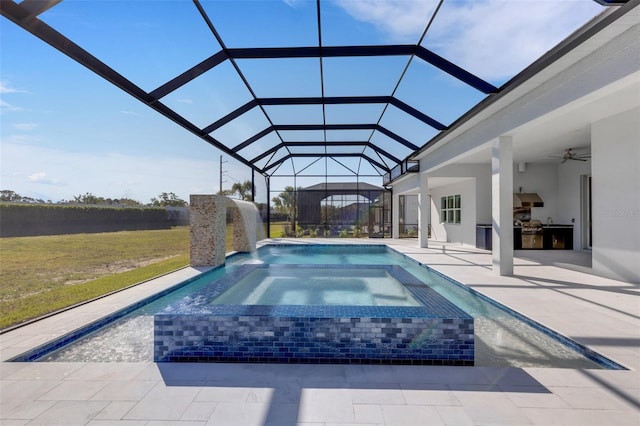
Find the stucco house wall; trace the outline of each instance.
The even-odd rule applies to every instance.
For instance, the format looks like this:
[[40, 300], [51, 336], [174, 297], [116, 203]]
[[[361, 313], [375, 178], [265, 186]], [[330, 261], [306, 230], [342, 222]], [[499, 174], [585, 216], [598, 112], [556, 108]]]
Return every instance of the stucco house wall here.
[[[474, 178], [468, 178], [463, 181], [448, 185], [438, 187], [431, 190], [432, 202], [431, 224], [432, 228], [432, 239], [475, 246], [475, 228], [477, 220], [476, 211], [476, 187]], [[441, 217], [440, 198], [449, 195], [461, 195], [461, 224], [441, 223]]]
[[592, 170], [593, 214], [592, 218], [594, 243], [593, 247], [592, 264], [594, 271], [631, 282], [640, 282], [640, 205], [640, 108], [636, 108], [596, 122], [592, 124]]

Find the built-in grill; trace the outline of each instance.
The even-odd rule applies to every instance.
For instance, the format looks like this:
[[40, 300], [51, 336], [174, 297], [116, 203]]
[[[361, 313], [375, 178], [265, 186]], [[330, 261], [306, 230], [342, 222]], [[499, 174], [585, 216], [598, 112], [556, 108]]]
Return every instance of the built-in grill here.
[[522, 249], [543, 249], [543, 232], [542, 223], [537, 220], [532, 220], [527, 222], [522, 222], [522, 242]]

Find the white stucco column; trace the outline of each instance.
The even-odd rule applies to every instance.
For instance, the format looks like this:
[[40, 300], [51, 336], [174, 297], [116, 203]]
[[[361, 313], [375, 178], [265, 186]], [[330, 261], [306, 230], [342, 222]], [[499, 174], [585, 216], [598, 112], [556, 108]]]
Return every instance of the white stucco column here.
[[394, 191], [392, 198], [392, 238], [399, 238], [399, 218], [400, 220], [399, 213], [400, 209], [399, 208], [399, 196]]
[[492, 243], [493, 271], [501, 276], [513, 274], [513, 257], [514, 253], [513, 244], [513, 149], [511, 136], [501, 136], [492, 144]]
[[428, 226], [430, 223], [430, 212], [431, 214], [430, 200], [428, 186], [428, 178], [426, 173], [420, 173], [420, 190], [418, 196], [418, 208], [419, 212], [418, 217], [418, 231], [419, 247], [424, 248], [428, 248]]

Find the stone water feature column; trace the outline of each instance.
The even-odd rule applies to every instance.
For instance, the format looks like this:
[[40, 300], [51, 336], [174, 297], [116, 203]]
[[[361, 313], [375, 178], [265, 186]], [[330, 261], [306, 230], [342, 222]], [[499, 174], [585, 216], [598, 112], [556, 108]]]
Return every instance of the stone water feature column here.
[[215, 195], [190, 195], [190, 266], [217, 266], [225, 263], [226, 247], [226, 210], [228, 201], [227, 197]]

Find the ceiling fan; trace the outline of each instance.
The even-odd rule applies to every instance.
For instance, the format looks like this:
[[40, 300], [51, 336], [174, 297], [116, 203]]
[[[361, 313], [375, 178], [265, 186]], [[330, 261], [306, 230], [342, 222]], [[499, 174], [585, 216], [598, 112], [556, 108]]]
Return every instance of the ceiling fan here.
[[561, 158], [561, 164], [565, 163], [568, 160], [583, 161], [587, 161], [587, 159], [591, 158], [591, 154], [587, 152], [585, 153], [581, 153], [573, 151], [572, 148], [567, 148], [562, 155], [550, 155], [550, 157], [555, 158]]

